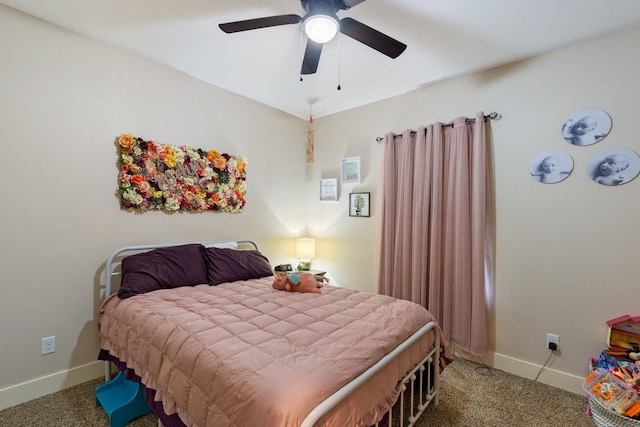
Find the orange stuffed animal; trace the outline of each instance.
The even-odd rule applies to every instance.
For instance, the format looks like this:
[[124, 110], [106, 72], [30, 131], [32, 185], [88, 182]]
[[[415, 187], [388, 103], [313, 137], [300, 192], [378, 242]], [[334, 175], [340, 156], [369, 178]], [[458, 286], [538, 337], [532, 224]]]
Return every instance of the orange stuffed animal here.
[[323, 276], [315, 275], [308, 273], [292, 273], [288, 274], [284, 273], [276, 273], [272, 288], [279, 290], [284, 290], [289, 292], [314, 293], [320, 293], [322, 292], [318, 289], [322, 287], [324, 282], [329, 280]]

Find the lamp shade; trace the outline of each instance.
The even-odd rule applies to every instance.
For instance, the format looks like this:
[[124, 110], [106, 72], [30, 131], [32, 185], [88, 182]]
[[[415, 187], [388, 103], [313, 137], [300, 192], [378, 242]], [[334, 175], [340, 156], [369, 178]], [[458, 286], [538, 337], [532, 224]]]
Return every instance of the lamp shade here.
[[331, 15], [321, 14], [315, 14], [305, 18], [302, 25], [303, 25], [304, 31], [310, 39], [317, 43], [325, 43], [331, 40], [337, 33], [339, 29], [339, 24], [337, 19]]
[[309, 260], [315, 258], [315, 240], [310, 238], [300, 238], [296, 240], [296, 258], [305, 260]]

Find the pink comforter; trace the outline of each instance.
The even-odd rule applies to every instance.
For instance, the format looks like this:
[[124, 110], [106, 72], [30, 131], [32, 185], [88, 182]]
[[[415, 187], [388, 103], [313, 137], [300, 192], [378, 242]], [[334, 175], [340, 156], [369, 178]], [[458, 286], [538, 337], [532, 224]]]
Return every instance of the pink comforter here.
[[[299, 426], [306, 415], [323, 400], [381, 358], [423, 325], [434, 320], [428, 311], [418, 305], [389, 297], [329, 286], [322, 288], [322, 294], [290, 293], [271, 289], [272, 277], [211, 286], [203, 285], [156, 291], [122, 300], [113, 295], [103, 303], [99, 316], [100, 346], [135, 370], [145, 385], [156, 390], [156, 399], [162, 401], [166, 414], [177, 413], [187, 426]], [[395, 363], [391, 363], [381, 375], [376, 376], [323, 420], [323, 425], [345, 426], [368, 424], [393, 402], [398, 393], [391, 393], [398, 381], [433, 346], [433, 335], [429, 334]]]

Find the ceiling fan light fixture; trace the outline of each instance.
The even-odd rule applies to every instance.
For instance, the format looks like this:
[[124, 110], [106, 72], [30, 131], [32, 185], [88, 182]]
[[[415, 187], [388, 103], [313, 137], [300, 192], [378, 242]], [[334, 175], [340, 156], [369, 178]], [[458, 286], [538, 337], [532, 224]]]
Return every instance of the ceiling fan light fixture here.
[[303, 21], [303, 28], [306, 35], [312, 40], [317, 43], [326, 43], [334, 38], [340, 28], [339, 23], [336, 17], [326, 14], [314, 14], [306, 17]]

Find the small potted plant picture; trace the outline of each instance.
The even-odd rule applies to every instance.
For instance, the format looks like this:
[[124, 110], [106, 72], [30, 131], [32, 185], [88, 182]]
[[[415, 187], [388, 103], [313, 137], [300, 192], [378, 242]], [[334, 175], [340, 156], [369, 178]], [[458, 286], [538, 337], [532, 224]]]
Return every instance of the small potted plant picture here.
[[370, 203], [369, 201], [370, 197], [370, 193], [350, 193], [350, 201], [349, 216], [370, 217]]

